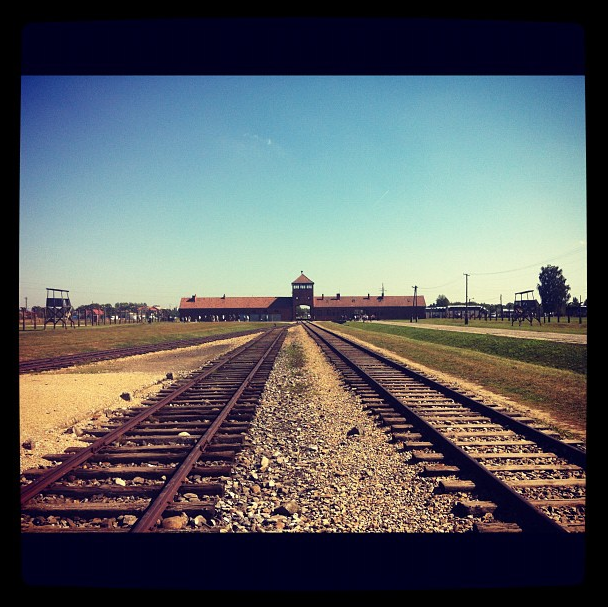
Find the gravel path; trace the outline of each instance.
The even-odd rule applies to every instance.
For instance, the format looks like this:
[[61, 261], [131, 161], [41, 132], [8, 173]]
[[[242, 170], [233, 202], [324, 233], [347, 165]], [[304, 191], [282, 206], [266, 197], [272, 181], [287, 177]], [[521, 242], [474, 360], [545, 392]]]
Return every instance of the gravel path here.
[[357, 396], [343, 387], [336, 372], [301, 326], [291, 329], [267, 386], [250, 433], [250, 445], [239, 453], [234, 477], [228, 482], [228, 492], [219, 504], [220, 514], [217, 523], [221, 531], [231, 532], [462, 532], [470, 530], [473, 521], [456, 517], [451, 513], [454, 503], [466, 495], [434, 493], [439, 481], [419, 475], [423, 465], [409, 463], [411, 455], [389, 441], [389, 437], [363, 409]]

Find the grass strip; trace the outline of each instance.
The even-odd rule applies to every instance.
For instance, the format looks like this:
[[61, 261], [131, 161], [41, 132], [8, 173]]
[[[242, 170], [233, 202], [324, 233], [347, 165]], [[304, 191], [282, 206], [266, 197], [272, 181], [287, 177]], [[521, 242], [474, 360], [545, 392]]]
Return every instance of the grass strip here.
[[415, 341], [430, 343], [471, 350], [481, 353], [552, 368], [566, 370], [585, 375], [587, 371], [587, 345], [558, 343], [534, 339], [517, 338], [439, 330], [369, 323], [356, 323], [350, 322], [343, 325], [369, 332], [395, 335]]

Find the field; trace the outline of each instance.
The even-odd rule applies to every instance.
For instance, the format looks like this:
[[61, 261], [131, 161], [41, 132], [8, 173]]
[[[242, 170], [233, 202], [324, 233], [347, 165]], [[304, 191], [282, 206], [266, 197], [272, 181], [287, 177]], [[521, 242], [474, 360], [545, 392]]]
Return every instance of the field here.
[[106, 350], [111, 349], [190, 339], [212, 335], [218, 335], [259, 328], [268, 328], [269, 323], [259, 322], [184, 323], [178, 322], [159, 322], [155, 323], [132, 323], [113, 325], [91, 325], [65, 329], [59, 326], [55, 329], [48, 327], [44, 330], [33, 330], [19, 331], [19, 360], [22, 361]]
[[[375, 323], [321, 323], [381, 348], [389, 350], [410, 361], [477, 385], [520, 404], [546, 413], [580, 433], [585, 433], [587, 422], [587, 345], [562, 344], [530, 339], [522, 339], [424, 329], [423, 324], [463, 325], [463, 320], [428, 319], [419, 321], [420, 326], [413, 329], [407, 321], [394, 326]], [[19, 361], [87, 352], [215, 335], [270, 326], [269, 323], [167, 323], [108, 325], [23, 331], [18, 332]], [[587, 320], [556, 323], [555, 319], [550, 324], [513, 326], [507, 321], [470, 321], [468, 326], [509, 328], [515, 331], [544, 331], [587, 334]]]

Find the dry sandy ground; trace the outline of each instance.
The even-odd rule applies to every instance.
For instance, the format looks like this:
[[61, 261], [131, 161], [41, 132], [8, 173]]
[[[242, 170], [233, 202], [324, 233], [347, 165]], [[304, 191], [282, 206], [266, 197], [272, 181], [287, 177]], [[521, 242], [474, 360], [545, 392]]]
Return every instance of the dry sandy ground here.
[[[56, 371], [22, 375], [19, 379], [19, 417], [20, 471], [30, 468], [49, 465], [49, 461], [43, 458], [44, 454], [63, 453], [68, 447], [89, 445], [79, 440], [75, 431], [79, 425], [96, 418], [103, 421], [106, 411], [138, 405], [174, 380], [167, 379], [167, 374], [172, 373], [175, 379], [201, 366], [206, 362], [250, 340], [251, 335], [211, 344], [102, 362]], [[412, 363], [404, 359], [399, 359], [414, 369], [429, 373], [438, 379], [447, 381], [469, 390], [479, 397], [523, 411], [556, 427], [560, 427], [559, 423], [546, 415], [520, 406], [509, 399], [497, 396], [478, 386], [468, 384], [456, 378], [443, 375]], [[567, 427], [560, 426], [582, 438], [585, 434], [579, 429]], [[129, 402], [121, 397], [124, 392], [130, 395]]]

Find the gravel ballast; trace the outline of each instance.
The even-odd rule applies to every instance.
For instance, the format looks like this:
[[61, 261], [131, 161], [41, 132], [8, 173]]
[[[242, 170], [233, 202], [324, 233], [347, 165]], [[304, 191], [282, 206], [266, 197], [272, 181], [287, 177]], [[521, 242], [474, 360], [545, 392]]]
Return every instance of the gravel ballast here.
[[455, 517], [451, 512], [454, 504], [465, 495], [436, 493], [438, 482], [435, 478], [421, 476], [422, 464], [409, 462], [411, 455], [390, 441], [390, 437], [363, 408], [358, 396], [343, 386], [337, 373], [301, 326], [291, 329], [275, 365], [249, 433], [250, 445], [238, 454], [234, 477], [228, 481], [227, 493], [220, 502], [218, 522], [221, 531], [244, 532], [462, 532], [470, 530], [473, 520]]

